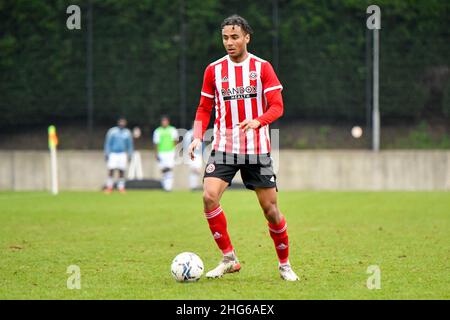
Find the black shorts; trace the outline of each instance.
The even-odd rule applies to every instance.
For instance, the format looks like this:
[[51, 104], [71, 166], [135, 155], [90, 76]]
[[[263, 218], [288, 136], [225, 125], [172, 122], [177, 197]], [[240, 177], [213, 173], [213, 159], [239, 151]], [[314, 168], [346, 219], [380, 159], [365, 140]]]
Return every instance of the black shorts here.
[[269, 154], [249, 155], [244, 155], [220, 152], [213, 150], [211, 154], [205, 169], [204, 178], [209, 177], [216, 177], [222, 179], [230, 185], [232, 180], [239, 169], [240, 171], [242, 180], [246, 188], [251, 190], [255, 190], [255, 188], [277, 188], [276, 181], [276, 177], [272, 165], [273, 161]]

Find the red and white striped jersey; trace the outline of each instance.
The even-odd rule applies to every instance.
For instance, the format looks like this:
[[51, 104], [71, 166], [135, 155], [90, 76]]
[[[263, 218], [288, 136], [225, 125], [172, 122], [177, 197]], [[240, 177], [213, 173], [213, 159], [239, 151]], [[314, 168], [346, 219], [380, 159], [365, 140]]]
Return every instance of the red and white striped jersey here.
[[269, 121], [261, 121], [261, 127], [253, 130], [249, 129], [245, 134], [237, 125], [245, 119], [259, 119], [265, 113], [268, 106], [267, 93], [275, 90], [281, 91], [282, 87], [270, 63], [249, 53], [247, 58], [242, 63], [234, 63], [228, 55], [208, 65], [205, 71], [201, 95], [207, 98], [214, 99], [215, 113], [213, 149], [222, 152], [238, 154], [261, 154], [270, 152]]

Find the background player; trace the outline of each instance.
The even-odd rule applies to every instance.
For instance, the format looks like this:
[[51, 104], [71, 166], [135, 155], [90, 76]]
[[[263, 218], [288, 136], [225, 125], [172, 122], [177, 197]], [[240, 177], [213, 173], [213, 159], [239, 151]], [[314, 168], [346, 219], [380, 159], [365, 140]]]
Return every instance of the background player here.
[[170, 125], [170, 120], [168, 116], [161, 116], [161, 125], [154, 131], [153, 136], [153, 142], [155, 146], [155, 152], [159, 167], [162, 173], [162, 178], [161, 182], [162, 188], [166, 191], [171, 191], [173, 187], [173, 169], [175, 165], [175, 148], [178, 141], [178, 133], [175, 127]]
[[229, 237], [225, 215], [219, 202], [224, 191], [228, 187], [237, 171], [241, 171], [241, 176], [246, 188], [254, 190], [268, 223], [269, 232], [274, 242], [279, 262], [279, 271], [282, 278], [289, 281], [295, 281], [299, 279], [289, 264], [289, 246], [286, 221], [277, 206], [276, 176], [273, 172], [270, 154], [270, 145], [268, 125], [283, 114], [283, 103], [281, 93], [282, 87], [270, 63], [255, 56], [248, 52], [247, 48], [252, 30], [246, 20], [239, 16], [234, 15], [225, 19], [221, 26], [223, 44], [227, 52], [226, 56], [210, 64], [205, 70], [200, 102], [196, 113], [194, 139], [190, 147], [191, 158], [195, 158], [194, 150], [199, 147], [209, 122], [211, 111], [214, 105], [217, 117], [214, 123], [214, 133], [213, 150], [206, 166], [204, 177], [204, 192], [203, 196], [204, 210], [210, 229], [217, 244], [223, 254], [223, 259], [216, 268], [205, 274], [210, 278], [220, 277], [226, 273], [239, 271], [241, 267]]
[[114, 185], [114, 171], [117, 170], [119, 177], [117, 184], [118, 192], [125, 192], [125, 184], [124, 173], [127, 168], [127, 164], [133, 153], [133, 139], [130, 130], [126, 128], [127, 122], [125, 118], [121, 117], [118, 121], [118, 125], [109, 129], [106, 135], [104, 145], [104, 152], [108, 170], [108, 177], [106, 183], [105, 193], [111, 193]]

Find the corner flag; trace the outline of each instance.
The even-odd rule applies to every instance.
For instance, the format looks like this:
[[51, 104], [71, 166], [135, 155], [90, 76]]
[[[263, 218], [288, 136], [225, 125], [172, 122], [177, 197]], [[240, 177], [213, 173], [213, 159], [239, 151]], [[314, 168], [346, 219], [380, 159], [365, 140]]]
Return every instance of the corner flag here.
[[48, 144], [50, 149], [52, 148], [56, 148], [56, 147], [58, 144], [58, 139], [56, 133], [56, 129], [54, 125], [50, 125], [48, 128]]
[[56, 134], [56, 130], [55, 126], [51, 125], [48, 128], [48, 143], [50, 152], [51, 170], [51, 188], [52, 194], [56, 195], [58, 194], [58, 190], [57, 163], [56, 148], [58, 144], [58, 139]]

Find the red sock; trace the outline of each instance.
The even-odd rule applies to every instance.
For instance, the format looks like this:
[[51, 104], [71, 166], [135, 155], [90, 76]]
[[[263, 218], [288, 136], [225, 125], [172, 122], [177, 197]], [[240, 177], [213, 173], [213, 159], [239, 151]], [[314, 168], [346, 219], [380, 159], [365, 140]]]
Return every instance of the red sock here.
[[230, 240], [227, 230], [227, 223], [225, 215], [223, 211], [220, 206], [215, 209], [209, 212], [205, 212], [206, 217], [212, 234], [218, 246], [224, 255], [234, 250]]
[[268, 223], [269, 231], [270, 235], [274, 242], [278, 258], [281, 264], [288, 262], [289, 250], [289, 244], [287, 230], [287, 226], [284, 216], [279, 224], [274, 224]]

